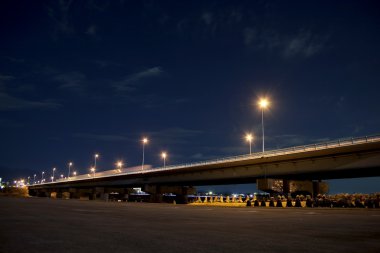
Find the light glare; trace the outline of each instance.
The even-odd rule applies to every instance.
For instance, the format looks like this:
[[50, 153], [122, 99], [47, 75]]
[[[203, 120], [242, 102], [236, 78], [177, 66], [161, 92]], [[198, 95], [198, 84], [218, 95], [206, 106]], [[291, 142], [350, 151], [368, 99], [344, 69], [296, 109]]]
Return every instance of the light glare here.
[[258, 105], [259, 103], [260, 108], [264, 109], [268, 107], [269, 106], [269, 102], [266, 98], [262, 98], [261, 100], [260, 98]]

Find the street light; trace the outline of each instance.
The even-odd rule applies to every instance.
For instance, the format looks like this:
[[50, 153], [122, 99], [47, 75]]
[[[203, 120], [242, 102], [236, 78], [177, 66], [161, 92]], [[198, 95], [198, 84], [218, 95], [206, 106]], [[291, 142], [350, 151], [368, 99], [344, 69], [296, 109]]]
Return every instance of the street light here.
[[162, 156], [164, 163], [164, 169], [166, 165], [166, 161], [167, 153], [166, 152], [162, 152], [161, 156]]
[[57, 168], [53, 168], [52, 172], [53, 170], [52, 175], [52, 181], [54, 181], [54, 173], [56, 169]]
[[123, 162], [122, 161], [118, 161], [116, 164], [118, 168], [118, 172], [121, 172], [122, 166], [123, 166]]
[[269, 105], [269, 101], [265, 98], [261, 98], [258, 103], [259, 106], [262, 112], [262, 143], [263, 141], [262, 146], [262, 151], [264, 154], [264, 109], [266, 109]]
[[77, 173], [75, 170], [73, 173], [74, 177], [78, 174]]
[[64, 175], [62, 173], [60, 176], [62, 180], [64, 176]]
[[53, 182], [54, 181], [54, 177], [52, 175], [51, 177], [51, 182]]
[[246, 139], [249, 143], [249, 154], [253, 153], [252, 152], [251, 145], [253, 138], [252, 134], [246, 134], [245, 139], [246, 137]]
[[74, 164], [71, 162], [69, 162], [68, 167], [68, 179], [70, 178], [70, 174], [71, 166]]
[[41, 182], [42, 183], [44, 179], [44, 173], [46, 172], [42, 171]]
[[142, 170], [144, 170], [144, 160], [145, 156], [144, 158], [145, 154], [144, 152], [145, 148], [145, 144], [149, 141], [148, 140], [147, 138], [143, 138], [142, 140], [143, 146], [143, 150], [142, 165]]
[[93, 171], [93, 177], [95, 177], [95, 169], [96, 171], [95, 167], [92, 167], [91, 170], [92, 173]]
[[36, 182], [36, 174], [34, 174], [34, 185]]
[[28, 176], [28, 180], [27, 183], [29, 186], [30, 182], [30, 176]]

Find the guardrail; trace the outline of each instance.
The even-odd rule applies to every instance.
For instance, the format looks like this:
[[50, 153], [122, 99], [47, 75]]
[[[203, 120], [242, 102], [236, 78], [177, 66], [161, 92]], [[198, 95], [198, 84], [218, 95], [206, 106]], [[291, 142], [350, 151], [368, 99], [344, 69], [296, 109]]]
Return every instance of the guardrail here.
[[234, 162], [261, 158], [265, 157], [269, 157], [314, 151], [346, 146], [350, 146], [367, 143], [380, 141], [380, 135], [372, 135], [374, 136], [369, 136], [345, 139], [341, 139], [333, 141], [301, 146], [298, 146], [287, 148], [267, 151], [243, 155], [214, 159], [212, 160], [181, 164], [155, 168], [150, 168], [142, 170], [141, 167], [137, 166], [132, 168], [124, 168], [105, 171], [80, 175], [68, 178], [58, 179], [53, 182], [46, 182], [38, 184], [32, 184], [34, 185], [38, 185], [59, 183], [71, 181], [79, 181], [98, 178], [114, 177], [114, 176], [138, 174], [146, 174], [152, 172], [175, 170], [200, 166]]

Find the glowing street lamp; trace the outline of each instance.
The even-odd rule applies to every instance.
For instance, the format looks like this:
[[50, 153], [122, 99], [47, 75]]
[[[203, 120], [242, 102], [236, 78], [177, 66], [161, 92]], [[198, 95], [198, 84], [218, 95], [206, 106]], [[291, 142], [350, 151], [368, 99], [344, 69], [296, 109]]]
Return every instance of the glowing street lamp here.
[[123, 166], [123, 162], [122, 161], [118, 161], [116, 164], [118, 168], [118, 172], [121, 172], [122, 166]]
[[73, 164], [74, 163], [70, 162], [68, 164], [68, 180], [70, 177], [70, 173], [71, 167]]
[[35, 185], [36, 181], [36, 174], [34, 174], [34, 181], [33, 179]]
[[52, 175], [51, 177], [51, 182], [53, 182], [54, 181], [54, 177]]
[[64, 175], [62, 173], [60, 176], [62, 180], [64, 176]]
[[166, 165], [166, 161], [167, 153], [166, 152], [162, 152], [161, 156], [162, 156], [164, 163], [164, 169]]
[[245, 140], [249, 142], [249, 154], [253, 153], [252, 152], [251, 145], [253, 139], [253, 135], [251, 134], [246, 134], [245, 138], [247, 139]]
[[73, 173], [74, 177], [78, 174], [77, 173], [75, 170]]
[[89, 170], [91, 170], [92, 173], [93, 171], [93, 177], [95, 177], [95, 173], [96, 169], [97, 168], [93, 167]]
[[143, 150], [142, 165], [142, 170], [144, 169], [144, 165], [145, 151], [144, 153], [145, 148], [145, 144], [148, 143], [148, 139], [147, 138], [143, 138], [142, 140], [143, 146]]
[[263, 140], [262, 147], [262, 151], [264, 154], [264, 111], [269, 105], [269, 101], [265, 98], [261, 98], [258, 103], [259, 106], [262, 112], [262, 142]]
[[46, 172], [42, 171], [41, 182], [42, 183], [44, 179], [44, 173]]

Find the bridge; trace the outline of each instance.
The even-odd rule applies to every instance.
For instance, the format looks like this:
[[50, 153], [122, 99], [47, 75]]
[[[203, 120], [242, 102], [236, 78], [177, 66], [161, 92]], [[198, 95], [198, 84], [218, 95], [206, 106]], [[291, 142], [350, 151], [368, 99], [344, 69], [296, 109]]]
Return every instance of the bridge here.
[[123, 194], [129, 193], [131, 188], [139, 187], [152, 195], [153, 200], [159, 201], [163, 193], [173, 193], [178, 195], [185, 196], [194, 192], [194, 186], [220, 184], [257, 183], [259, 189], [269, 192], [279, 192], [286, 193], [298, 191], [305, 191], [314, 194], [326, 191], [328, 186], [322, 180], [330, 179], [367, 177], [380, 176], [380, 135], [375, 136], [354, 138], [268, 151], [205, 161], [154, 168], [146, 165], [142, 168], [141, 166], [128, 168], [123, 168], [81, 175], [63, 179], [59, 179], [53, 182], [44, 182], [28, 186], [30, 195], [76, 198], [87, 196], [91, 199], [100, 198], [112, 192], [117, 192]]

